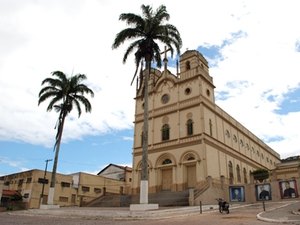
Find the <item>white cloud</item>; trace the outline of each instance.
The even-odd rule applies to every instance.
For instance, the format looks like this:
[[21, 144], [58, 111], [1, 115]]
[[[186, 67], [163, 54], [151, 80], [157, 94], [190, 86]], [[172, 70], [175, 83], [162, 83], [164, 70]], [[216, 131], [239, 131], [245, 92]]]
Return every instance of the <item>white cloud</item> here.
[[[64, 133], [64, 140], [79, 139], [85, 135], [102, 133], [114, 129], [122, 130], [133, 126], [135, 86], [129, 86], [134, 70], [134, 62], [131, 56], [125, 66], [121, 62], [127, 43], [118, 50], [112, 50], [111, 46], [116, 33], [126, 27], [125, 23], [118, 21], [120, 13], [127, 12], [140, 13], [141, 1], [108, 1], [100, 0], [83, 1], [79, 0], [61, 1], [55, 0], [50, 2], [42, 0], [34, 1], [25, 1], [5, 0], [0, 3], [0, 18], [2, 22], [0, 26], [0, 39], [2, 43], [0, 49], [0, 140], [20, 140], [30, 143], [52, 146], [55, 133], [54, 127], [58, 115], [54, 112], [46, 112], [47, 103], [42, 103], [38, 108], [37, 104], [41, 81], [50, 75], [51, 71], [60, 70], [68, 74], [85, 73], [88, 78], [88, 85], [95, 91], [95, 98], [91, 99], [93, 109], [91, 114], [83, 114], [79, 120], [74, 112], [67, 121]], [[154, 9], [161, 4], [165, 4], [171, 17], [169, 22], [177, 27], [183, 39], [182, 53], [188, 48], [195, 49], [200, 46], [220, 46], [227, 40], [232, 40], [220, 50], [222, 60], [218, 61], [217, 66], [211, 68], [210, 72], [214, 79], [217, 92], [228, 91], [230, 99], [216, 101], [220, 106], [259, 137], [279, 136], [285, 139], [270, 143], [273, 148], [281, 153], [283, 157], [299, 152], [300, 139], [295, 122], [299, 120], [299, 112], [282, 115], [276, 115], [274, 111], [283, 99], [283, 95], [293, 88], [299, 86], [299, 70], [300, 53], [295, 50], [300, 38], [300, 33], [297, 22], [300, 18], [298, 11], [300, 4], [296, 1], [271, 0], [261, 1], [242, 1], [236, 0], [228, 1], [216, 0], [203, 2], [187, 1], [175, 3], [169, 0], [153, 4]], [[274, 102], [267, 101], [266, 91], [277, 97]], [[245, 35], [232, 39], [232, 34], [241, 32]]]
[[[259, 8], [251, 2], [246, 2], [250, 13], [241, 19], [241, 29], [248, 35], [222, 49], [222, 57], [226, 59], [221, 61], [216, 68], [211, 68], [211, 74], [219, 91], [228, 91], [231, 98], [226, 100], [217, 102], [220, 106], [241, 122], [255, 134], [260, 137], [273, 136], [277, 136], [284, 137], [281, 141], [268, 143], [284, 157], [294, 154], [299, 154], [299, 142], [300, 138], [296, 128], [293, 124], [299, 119], [299, 113], [292, 113], [285, 115], [277, 115], [274, 112], [279, 106], [283, 99], [283, 95], [292, 89], [299, 86], [299, 79], [297, 75], [300, 71], [297, 63], [300, 59], [300, 54], [295, 51], [295, 43], [299, 38], [300, 32], [295, 29], [297, 19], [299, 16], [295, 8], [299, 7], [299, 2], [293, 1], [288, 5], [281, 1], [274, 1], [268, 10], [268, 4]], [[239, 85], [235, 88], [226, 86], [227, 82], [234, 82], [239, 80], [246, 81], [250, 84], [249, 86]], [[264, 93], [266, 92], [277, 97], [274, 102], [269, 101]], [[280, 14], [289, 15], [281, 17]]]
[[[16, 168], [21, 171], [24, 171], [29, 170], [29, 169], [23, 166], [24, 162], [25, 161], [19, 160], [15, 160], [17, 159], [13, 160], [9, 159], [6, 157], [0, 157], [0, 166], [2, 163], [5, 167], [9, 167]], [[2, 172], [0, 172], [0, 176], [4, 176], [6, 174], [2, 174]]]

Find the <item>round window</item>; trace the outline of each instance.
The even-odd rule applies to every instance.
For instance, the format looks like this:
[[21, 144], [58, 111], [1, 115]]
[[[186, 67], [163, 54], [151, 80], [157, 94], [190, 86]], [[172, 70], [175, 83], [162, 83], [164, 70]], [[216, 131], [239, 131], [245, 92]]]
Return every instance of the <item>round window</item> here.
[[191, 93], [191, 89], [190, 88], [186, 88], [185, 91], [186, 96], [187, 95]]
[[170, 97], [168, 94], [164, 94], [161, 99], [162, 103], [164, 103], [165, 104], [169, 101]]

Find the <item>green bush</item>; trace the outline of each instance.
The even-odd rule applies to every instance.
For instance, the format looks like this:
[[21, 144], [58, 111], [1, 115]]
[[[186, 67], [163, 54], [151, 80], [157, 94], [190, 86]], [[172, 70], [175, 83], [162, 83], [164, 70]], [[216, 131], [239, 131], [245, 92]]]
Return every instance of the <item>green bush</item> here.
[[265, 180], [269, 178], [269, 171], [265, 169], [258, 169], [252, 172], [252, 173], [255, 180], [259, 180], [261, 183], [264, 179]]

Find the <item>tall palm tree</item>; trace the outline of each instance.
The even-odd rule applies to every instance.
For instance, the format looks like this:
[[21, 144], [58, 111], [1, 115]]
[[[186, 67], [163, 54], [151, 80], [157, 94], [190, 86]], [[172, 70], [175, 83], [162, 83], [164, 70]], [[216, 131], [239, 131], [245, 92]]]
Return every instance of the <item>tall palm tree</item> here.
[[38, 105], [48, 99], [50, 99], [50, 102], [47, 108], [47, 111], [50, 111], [54, 108], [57, 113], [58, 111], [59, 115], [56, 128], [57, 128], [56, 140], [54, 147], [55, 151], [55, 155], [51, 179], [50, 188], [48, 196], [48, 204], [53, 204], [55, 184], [56, 182], [56, 173], [59, 153], [62, 136], [66, 116], [72, 111], [74, 105], [78, 112], [78, 116], [79, 118], [82, 112], [81, 107], [81, 103], [85, 108], [85, 112], [91, 112], [92, 107], [88, 99], [83, 94], [90, 94], [92, 98], [94, 95], [93, 91], [86, 86], [82, 81], [87, 80], [86, 75], [82, 74], [77, 74], [68, 78], [63, 72], [59, 71], [55, 71], [51, 74], [57, 78], [47, 78], [43, 80], [41, 85], [47, 84], [48, 86], [42, 88], [39, 93], [39, 98]]
[[135, 60], [136, 68], [133, 81], [137, 73], [140, 64], [143, 59], [146, 63], [146, 72], [143, 79], [144, 81], [144, 111], [143, 142], [141, 183], [140, 194], [140, 203], [148, 203], [148, 127], [148, 83], [151, 67], [151, 61], [155, 61], [158, 67], [161, 67], [161, 53], [160, 48], [157, 42], [159, 42], [167, 46], [171, 52], [172, 57], [174, 52], [173, 46], [175, 47], [178, 54], [182, 45], [182, 41], [179, 33], [176, 27], [170, 24], [165, 24], [165, 22], [169, 20], [170, 16], [167, 12], [166, 7], [163, 5], [159, 6], [155, 11], [148, 5], [141, 5], [142, 12], [142, 16], [131, 13], [124, 13], [120, 15], [119, 20], [126, 21], [127, 25], [130, 27], [123, 30], [116, 35], [112, 48], [116, 49], [127, 40], [132, 41], [131, 43], [125, 52], [123, 59], [123, 63], [125, 63], [129, 54], [135, 51]]

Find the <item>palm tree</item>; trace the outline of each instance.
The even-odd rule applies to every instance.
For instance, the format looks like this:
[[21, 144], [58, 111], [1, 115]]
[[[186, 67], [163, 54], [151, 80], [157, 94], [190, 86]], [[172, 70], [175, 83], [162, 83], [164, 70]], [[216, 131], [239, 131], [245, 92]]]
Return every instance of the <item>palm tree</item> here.
[[119, 20], [126, 21], [127, 25], [130, 27], [123, 30], [116, 35], [112, 48], [116, 49], [127, 40], [131, 40], [133, 41], [126, 50], [123, 59], [123, 63], [125, 63], [129, 54], [135, 51], [135, 60], [136, 68], [133, 81], [137, 73], [140, 63], [144, 60], [146, 63], [146, 72], [143, 79], [144, 81], [144, 111], [143, 142], [141, 183], [140, 194], [140, 203], [148, 203], [148, 128], [148, 80], [150, 75], [151, 65], [151, 61], [155, 61], [158, 67], [161, 67], [161, 53], [159, 45], [155, 42], [158, 41], [167, 46], [170, 51], [172, 57], [174, 51], [173, 46], [175, 47], [178, 54], [182, 45], [182, 41], [179, 33], [176, 27], [170, 24], [165, 24], [165, 22], [169, 20], [170, 16], [167, 12], [166, 7], [163, 5], [159, 6], [155, 12], [149, 5], [141, 5], [142, 12], [142, 16], [130, 13], [124, 13], [120, 15]]
[[41, 85], [48, 84], [48, 85], [41, 89], [39, 93], [39, 98], [38, 105], [48, 99], [50, 99], [50, 102], [47, 108], [47, 111], [51, 111], [53, 108], [59, 113], [59, 117], [57, 123], [57, 130], [56, 139], [54, 147], [55, 151], [55, 155], [51, 179], [50, 188], [48, 196], [48, 204], [53, 204], [55, 184], [56, 182], [56, 173], [59, 153], [62, 136], [66, 116], [72, 111], [74, 105], [78, 112], [78, 117], [80, 117], [82, 111], [81, 108], [81, 104], [83, 104], [86, 112], [91, 112], [92, 107], [88, 99], [83, 94], [90, 94], [92, 98], [94, 95], [93, 91], [86, 86], [82, 81], [87, 80], [86, 75], [82, 74], [77, 74], [68, 78], [63, 72], [59, 71], [55, 71], [51, 73], [58, 78], [47, 78], [43, 80]]

